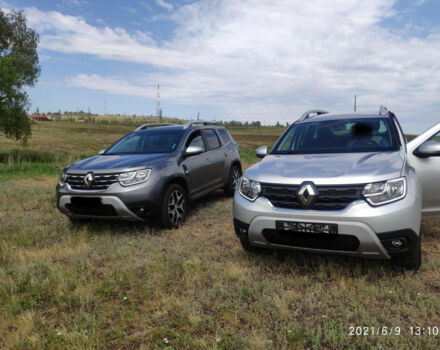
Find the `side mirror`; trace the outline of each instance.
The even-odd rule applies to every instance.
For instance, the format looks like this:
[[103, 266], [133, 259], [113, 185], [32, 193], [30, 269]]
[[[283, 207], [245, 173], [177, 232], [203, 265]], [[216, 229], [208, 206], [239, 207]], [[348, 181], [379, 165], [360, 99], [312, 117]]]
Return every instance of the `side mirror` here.
[[420, 158], [427, 158], [433, 156], [440, 156], [440, 143], [436, 141], [431, 140], [425, 142], [416, 149], [413, 153], [416, 156]]
[[98, 153], [98, 155], [100, 155], [104, 154], [106, 150], [104, 149], [105, 150], [100, 150]]
[[266, 146], [262, 146], [256, 149], [256, 156], [259, 158], [263, 158], [267, 155], [268, 151], [268, 147]]
[[199, 146], [189, 146], [186, 150], [184, 155], [187, 156], [191, 156], [203, 153], [205, 151]]

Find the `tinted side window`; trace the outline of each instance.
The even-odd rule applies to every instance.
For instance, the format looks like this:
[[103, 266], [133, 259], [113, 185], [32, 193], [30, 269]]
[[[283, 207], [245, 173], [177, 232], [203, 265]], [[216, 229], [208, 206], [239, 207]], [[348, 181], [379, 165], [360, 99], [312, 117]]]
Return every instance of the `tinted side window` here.
[[217, 129], [218, 132], [224, 144], [228, 143], [231, 139], [231, 137], [228, 131], [227, 130], [222, 128], [223, 129]]
[[186, 147], [193, 146], [198, 146], [202, 148], [204, 152], [205, 151], [206, 151], [205, 145], [200, 131], [195, 131], [197, 132], [192, 133], [188, 139], [186, 145]]
[[440, 142], [440, 132], [436, 134], [429, 139], [431, 141], [433, 141]]
[[207, 144], [208, 149], [211, 150], [220, 147], [220, 143], [218, 138], [216, 134], [213, 129], [207, 129], [209, 130], [204, 130], [204, 134]]

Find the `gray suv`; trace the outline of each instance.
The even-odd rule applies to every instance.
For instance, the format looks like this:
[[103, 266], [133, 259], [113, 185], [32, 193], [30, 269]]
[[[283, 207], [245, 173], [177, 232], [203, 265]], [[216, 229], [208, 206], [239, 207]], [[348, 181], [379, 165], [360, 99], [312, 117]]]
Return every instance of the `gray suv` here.
[[123, 137], [107, 150], [102, 151], [96, 156], [82, 160], [64, 169], [57, 187], [57, 204], [59, 209], [72, 220], [92, 218], [107, 219], [120, 219], [140, 221], [158, 217], [163, 227], [176, 228], [184, 221], [188, 211], [190, 201], [200, 197], [212, 191], [223, 188], [226, 194], [232, 196], [237, 182], [241, 175], [241, 165], [238, 146], [224, 127], [218, 126], [214, 123], [197, 121], [184, 125], [158, 124], [144, 124], [131, 133]]
[[434, 126], [408, 144], [395, 115], [382, 106], [380, 112], [365, 114], [332, 115], [325, 111], [317, 110], [308, 112], [286, 130], [269, 153], [264, 145], [257, 150], [257, 156], [264, 159], [247, 170], [237, 186], [233, 209], [235, 230], [245, 251], [259, 248], [292, 249], [323, 253], [335, 253], [369, 258], [386, 259], [392, 258], [407, 268], [418, 269], [421, 263], [421, 243], [420, 226], [422, 213], [440, 214], [440, 123]]

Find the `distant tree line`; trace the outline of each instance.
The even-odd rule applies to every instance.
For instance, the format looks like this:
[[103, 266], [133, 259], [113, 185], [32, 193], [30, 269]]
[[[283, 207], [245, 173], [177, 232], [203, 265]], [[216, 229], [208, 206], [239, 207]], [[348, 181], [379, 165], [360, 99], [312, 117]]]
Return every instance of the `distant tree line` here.
[[[50, 116], [55, 120], [64, 119], [74, 121], [73, 117], [79, 118], [85, 120], [83, 121], [94, 123], [99, 121], [99, 117], [103, 116], [99, 114], [81, 110], [75, 111], [63, 111], [59, 110], [56, 112], [47, 112], [46, 114]], [[216, 121], [217, 124], [223, 126], [227, 128], [235, 128], [258, 127], [262, 127], [261, 121], [241, 121], [234, 120], [230, 121]], [[156, 122], [157, 117], [150, 115], [150, 116], [131, 114], [133, 115], [123, 114], [109, 114], [104, 117], [144, 118], [152, 118]], [[163, 122], [173, 122], [184, 123], [191, 119], [183, 119], [175, 118], [163, 117]], [[286, 123], [285, 126], [278, 121], [275, 126], [278, 127], [288, 127], [290, 123]], [[130, 120], [131, 124], [134, 120]], [[105, 123], [109, 123], [107, 120]]]

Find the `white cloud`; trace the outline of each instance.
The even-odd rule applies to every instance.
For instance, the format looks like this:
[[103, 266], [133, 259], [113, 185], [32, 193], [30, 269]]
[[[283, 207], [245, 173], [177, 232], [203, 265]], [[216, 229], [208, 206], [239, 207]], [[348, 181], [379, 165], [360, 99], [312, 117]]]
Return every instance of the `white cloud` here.
[[65, 6], [80, 7], [89, 3], [88, 2], [87, 0], [62, 0], [61, 2], [56, 5], [58, 6], [56, 7], [61, 8]]
[[161, 7], [167, 9], [165, 10], [172, 11], [173, 9], [173, 5], [169, 3], [165, 2], [165, 0], [156, 0], [157, 5]]
[[4, 11], [5, 12], [10, 12], [10, 10], [12, 7], [8, 2], [4, 0], [0, 0], [0, 9]]
[[404, 124], [419, 131], [438, 120], [436, 113], [440, 108], [440, 32], [434, 28], [427, 28], [428, 36], [421, 37], [404, 36], [383, 26], [382, 19], [395, 15], [394, 0], [372, 0], [368, 1], [346, 0], [273, 1], [253, 0], [225, 0], [221, 1], [201, 0], [190, 4], [180, 6], [171, 16], [178, 26], [175, 38], [159, 47], [149, 34], [129, 34], [123, 28], [95, 27], [78, 18], [55, 12], [44, 12], [34, 9], [26, 9], [30, 23], [41, 32], [41, 48], [59, 52], [88, 54], [104, 59], [139, 63], [158, 68], [155, 73], [138, 73], [128, 77], [107, 77], [92, 75], [80, 75], [69, 80], [73, 85], [120, 94], [154, 96], [153, 83], [160, 82], [169, 101], [176, 103], [208, 106], [219, 111], [215, 117], [257, 120], [267, 123], [295, 120], [304, 110], [319, 106], [334, 111], [351, 111], [355, 92], [358, 96], [359, 109], [377, 109], [382, 102], [399, 114]]

